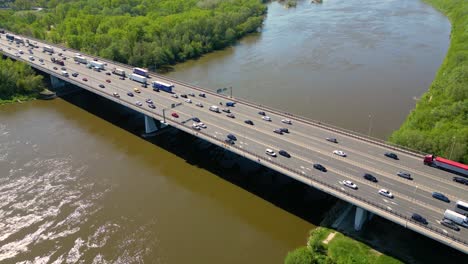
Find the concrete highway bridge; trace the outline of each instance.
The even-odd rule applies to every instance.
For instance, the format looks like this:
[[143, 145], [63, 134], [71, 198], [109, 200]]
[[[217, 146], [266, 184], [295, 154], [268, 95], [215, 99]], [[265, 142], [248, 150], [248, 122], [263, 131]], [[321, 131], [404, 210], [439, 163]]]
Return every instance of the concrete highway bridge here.
[[[356, 206], [355, 227], [358, 231], [367, 219], [375, 214], [464, 252], [468, 254], [468, 230], [462, 226], [459, 232], [440, 225], [445, 209], [454, 209], [457, 200], [468, 201], [468, 186], [453, 181], [453, 174], [423, 164], [423, 154], [355, 133], [240, 99], [227, 96], [149, 72], [147, 88], [142, 87], [141, 83], [110, 73], [113, 68], [123, 69], [127, 75], [131, 74], [133, 67], [85, 54], [68, 48], [23, 36], [14, 35], [24, 42], [8, 41], [5, 34], [0, 34], [0, 48], [3, 55], [25, 63], [45, 73], [50, 74], [53, 85], [59, 86], [65, 82], [75, 85], [139, 112], [145, 116], [145, 132], [150, 134], [168, 125], [184, 131], [263, 165], [348, 202]], [[105, 64], [105, 70], [99, 72], [82, 63], [75, 62], [74, 58], [78, 52], [89, 61], [97, 61]], [[151, 84], [155, 81], [173, 84], [173, 92], [153, 91]], [[450, 199], [449, 203], [432, 198], [432, 192], [442, 192]], [[423, 224], [412, 219], [413, 212], [427, 219], [428, 224]], [[395, 197], [390, 198], [378, 193], [381, 188], [391, 192]], [[194, 127], [194, 118], [199, 118], [207, 128]], [[411, 173], [412, 180], [397, 176], [400, 171]], [[363, 176], [366, 172], [376, 177], [377, 182], [366, 180]], [[64, 60], [64, 67], [52, 62], [51, 57]], [[383, 156], [387, 152], [392, 152], [398, 155], [398, 160]], [[315, 169], [313, 164], [320, 164], [327, 168], [326, 172]], [[227, 142], [226, 138], [230, 133], [236, 137], [235, 141]], [[44, 46], [51, 46], [55, 53], [44, 52]], [[274, 133], [279, 128], [288, 128], [288, 133]], [[346, 153], [346, 157], [334, 154], [335, 149]], [[219, 108], [219, 112], [209, 111], [211, 105]], [[279, 155], [280, 150], [286, 151], [291, 157]], [[344, 181], [352, 181], [356, 188], [350, 188], [350, 184], [346, 185]], [[234, 107], [227, 107], [226, 102], [235, 102]], [[272, 150], [277, 156], [268, 155], [267, 149]], [[62, 67], [66, 69], [69, 76], [63, 76]], [[337, 138], [337, 143], [326, 140], [328, 138]], [[149, 98], [154, 104], [145, 103]], [[227, 108], [233, 116], [228, 117]], [[245, 120], [250, 120], [253, 124], [247, 124]], [[265, 116], [258, 113], [265, 112]], [[140, 92], [135, 92], [136, 87]]]

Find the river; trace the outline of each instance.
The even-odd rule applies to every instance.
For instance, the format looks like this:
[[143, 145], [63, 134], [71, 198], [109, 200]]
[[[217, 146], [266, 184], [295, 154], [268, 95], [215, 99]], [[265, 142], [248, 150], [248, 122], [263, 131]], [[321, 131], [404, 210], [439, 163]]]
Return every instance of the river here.
[[[219, 151], [186, 135], [172, 131], [158, 138], [147, 141], [137, 135], [142, 118], [88, 93], [84, 93], [50, 101], [38, 101], [0, 106], [0, 263], [33, 261], [37, 263], [208, 263], [282, 263], [286, 252], [304, 244], [314, 215], [318, 218], [323, 211], [314, 199], [301, 200], [309, 194], [296, 184], [286, 181], [248, 163], [240, 169], [231, 169], [215, 164], [233, 157], [222, 152], [218, 160], [202, 160], [200, 154]], [[302, 0], [296, 9], [285, 9], [275, 2], [269, 4], [269, 12], [261, 33], [247, 37], [234, 46], [176, 66], [170, 76], [213, 89], [233, 86], [233, 95], [366, 133], [370, 122], [372, 136], [385, 137], [400, 124], [414, 104], [414, 99], [427, 89], [447, 50], [450, 26], [446, 18], [420, 1], [357, 1], [328, 1], [319, 6]]]

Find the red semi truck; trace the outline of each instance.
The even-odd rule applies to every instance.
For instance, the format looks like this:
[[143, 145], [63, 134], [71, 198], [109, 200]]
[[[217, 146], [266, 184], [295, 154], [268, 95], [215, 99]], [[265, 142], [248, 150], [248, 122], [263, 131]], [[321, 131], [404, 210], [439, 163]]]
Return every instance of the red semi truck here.
[[466, 176], [468, 176], [468, 165], [467, 165], [450, 160], [432, 155], [426, 155], [424, 159], [424, 164], [427, 165], [443, 169], [449, 171], [453, 172]]

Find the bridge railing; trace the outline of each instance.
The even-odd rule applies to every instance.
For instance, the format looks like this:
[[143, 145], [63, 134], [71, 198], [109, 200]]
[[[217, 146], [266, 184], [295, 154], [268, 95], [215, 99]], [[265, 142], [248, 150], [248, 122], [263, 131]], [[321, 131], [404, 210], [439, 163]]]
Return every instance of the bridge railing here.
[[[177, 80], [172, 79], [158, 74], [154, 72], [149, 72], [155, 77], [180, 85], [184, 86], [213, 95], [222, 97], [228, 100], [231, 100], [239, 102], [260, 110], [267, 110], [278, 115], [283, 115], [288, 117], [289, 119], [302, 122], [311, 125], [336, 133], [348, 136], [390, 149], [397, 150], [404, 153], [422, 158], [426, 153], [395, 144], [354, 131], [342, 128], [323, 122], [300, 116], [290, 113], [277, 110], [270, 107], [252, 102], [242, 98], [231, 98], [225, 95], [218, 94], [213, 91], [202, 88], [192, 84]], [[25, 37], [31, 40], [41, 42], [74, 52], [80, 53], [80, 51], [69, 48], [59, 44], [54, 44], [31, 37]], [[132, 65], [128, 65], [95, 56], [90, 56], [97, 58], [102, 61], [123, 67], [133, 67]], [[7, 33], [15, 34], [12, 31]]]

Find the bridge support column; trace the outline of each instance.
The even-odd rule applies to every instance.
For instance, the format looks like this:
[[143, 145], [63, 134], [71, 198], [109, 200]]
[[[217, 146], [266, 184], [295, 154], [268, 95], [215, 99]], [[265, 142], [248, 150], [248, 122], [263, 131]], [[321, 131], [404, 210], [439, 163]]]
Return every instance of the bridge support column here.
[[359, 207], [356, 207], [355, 218], [354, 228], [356, 231], [360, 231], [361, 230], [363, 225], [366, 221], [372, 217], [372, 214], [367, 214], [369, 213], [365, 210]]
[[51, 84], [54, 89], [63, 87], [65, 84], [65, 82], [58, 78], [52, 75], [50, 75]]
[[155, 132], [158, 131], [158, 128], [154, 119], [151, 117], [145, 115], [145, 132], [146, 134], [150, 134]]

